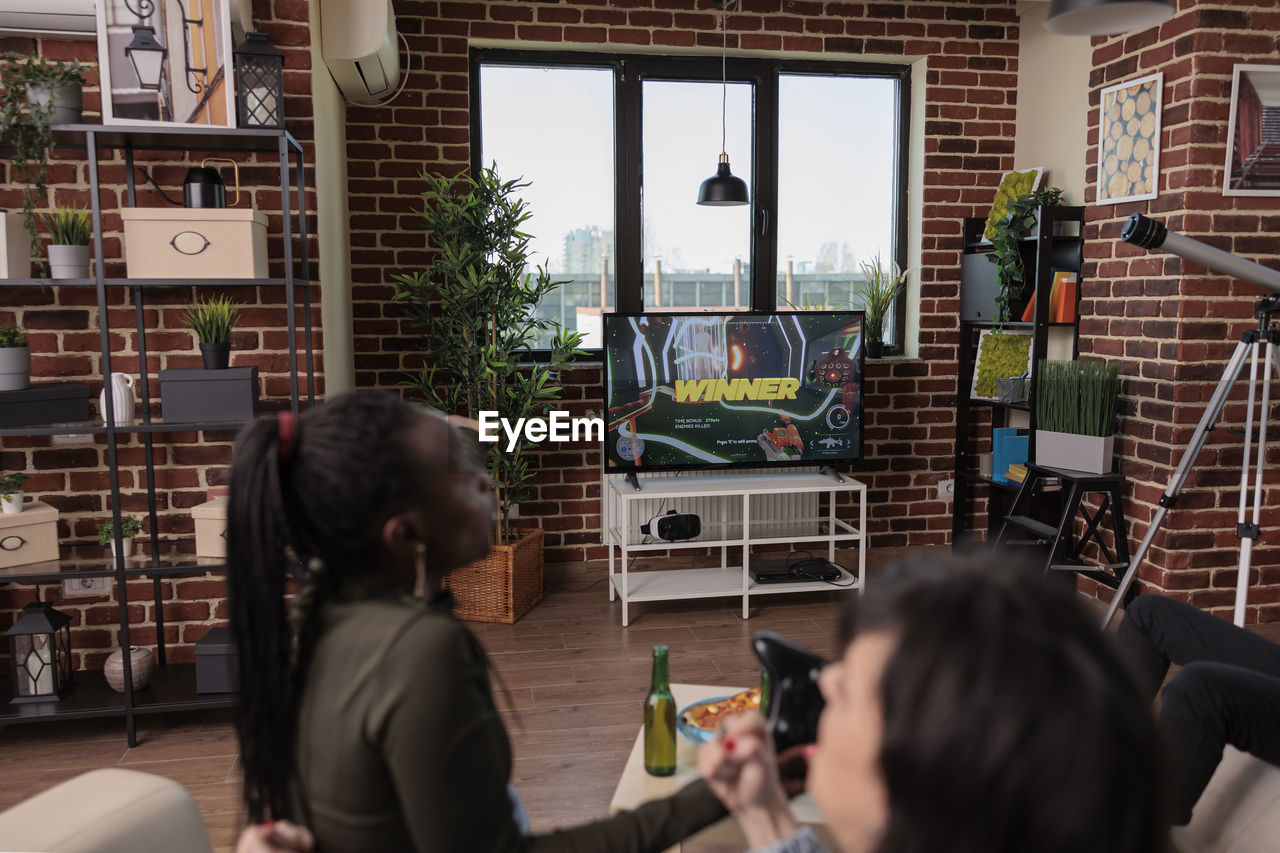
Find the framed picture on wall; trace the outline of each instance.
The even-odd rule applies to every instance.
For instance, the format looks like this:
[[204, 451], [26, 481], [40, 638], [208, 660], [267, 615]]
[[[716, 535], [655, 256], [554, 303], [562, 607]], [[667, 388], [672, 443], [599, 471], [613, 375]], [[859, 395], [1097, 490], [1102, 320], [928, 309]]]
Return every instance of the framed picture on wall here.
[[1280, 127], [1268, 126], [1265, 118], [1280, 112], [1280, 65], [1236, 64], [1234, 68], [1223, 187], [1223, 194], [1230, 196], [1280, 196]]
[[1157, 198], [1158, 192], [1159, 152], [1161, 125], [1162, 73], [1157, 73], [1102, 89], [1099, 113], [1099, 131], [1096, 204], [1112, 204]]
[[230, 0], [97, 0], [97, 32], [104, 124], [235, 126]]

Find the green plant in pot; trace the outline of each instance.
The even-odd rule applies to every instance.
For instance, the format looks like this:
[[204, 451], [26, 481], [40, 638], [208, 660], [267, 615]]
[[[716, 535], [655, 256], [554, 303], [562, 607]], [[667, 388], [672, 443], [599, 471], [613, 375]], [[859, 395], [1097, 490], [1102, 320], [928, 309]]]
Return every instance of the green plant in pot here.
[[196, 298], [183, 316], [183, 321], [198, 335], [205, 370], [224, 369], [229, 366], [230, 334], [238, 318], [241, 304], [223, 296], [204, 299]]
[[865, 335], [867, 357], [881, 358], [884, 342], [884, 324], [892, 311], [898, 297], [905, 288], [909, 271], [901, 271], [895, 262], [886, 266], [878, 253], [871, 261], [859, 263], [864, 278], [854, 285], [852, 301], [865, 312]]
[[30, 352], [26, 334], [16, 324], [0, 325], [0, 391], [12, 391], [26, 389], [30, 383]]
[[47, 200], [48, 157], [54, 143], [53, 128], [55, 124], [80, 122], [81, 88], [84, 81], [83, 67], [77, 62], [53, 62], [39, 57], [6, 54], [0, 57], [0, 141], [9, 147], [10, 175], [11, 182], [24, 184], [23, 207], [24, 222], [31, 241], [30, 250], [33, 269], [40, 271], [43, 265], [35, 210]]
[[[122, 515], [120, 531], [124, 557], [129, 557], [131, 553], [132, 538], [141, 532], [141, 522], [134, 516]], [[108, 520], [97, 525], [98, 543], [103, 546], [109, 546], [114, 557], [116, 549], [116, 542], [113, 520]]]
[[[421, 332], [427, 362], [412, 380], [413, 395], [442, 411], [477, 419], [481, 411], [495, 411], [510, 421], [545, 415], [562, 395], [561, 374], [580, 351], [581, 334], [568, 332], [559, 324], [532, 316], [537, 304], [565, 282], [553, 280], [545, 266], [531, 266], [530, 236], [521, 230], [532, 214], [518, 193], [529, 184], [517, 180], [502, 180], [492, 167], [475, 173], [452, 176], [423, 174], [427, 187], [420, 216], [437, 251], [428, 269], [392, 276], [397, 286], [395, 297], [407, 312], [410, 326]], [[530, 483], [536, 468], [530, 464], [533, 444], [522, 436], [511, 448], [505, 442], [487, 444], [489, 470], [496, 490], [500, 521], [495, 534], [495, 554], [506, 548], [537, 548], [537, 600], [541, 597], [541, 530], [517, 533], [509, 522], [513, 506], [532, 495]], [[468, 601], [458, 586], [465, 574], [447, 580], [460, 599], [460, 614], [468, 618]], [[552, 333], [550, 350], [532, 354], [534, 342]], [[521, 559], [514, 551], [509, 556], [514, 561]]]
[[25, 473], [15, 472], [0, 477], [0, 504], [5, 514], [16, 514], [22, 511], [24, 503], [23, 488], [29, 478]]
[[1041, 465], [1102, 474], [1111, 472], [1113, 465], [1114, 437], [1116, 426], [1116, 405], [1119, 392], [1118, 365], [1097, 361], [1082, 362], [1041, 360], [1039, 364], [1036, 397], [1036, 462]]
[[1036, 225], [1038, 208], [1042, 206], [1056, 206], [1061, 204], [1063, 190], [1053, 187], [1022, 195], [1010, 203], [1006, 215], [993, 225], [992, 250], [986, 258], [997, 266], [997, 279], [999, 290], [996, 301], [997, 313], [997, 330], [1002, 329], [1003, 324], [1012, 320], [1011, 306], [1022, 297], [1027, 282], [1020, 241]]
[[60, 206], [50, 215], [41, 216], [41, 221], [51, 237], [48, 251], [50, 276], [55, 279], [85, 279], [89, 277], [90, 257], [89, 245], [92, 232], [90, 213], [86, 208]]

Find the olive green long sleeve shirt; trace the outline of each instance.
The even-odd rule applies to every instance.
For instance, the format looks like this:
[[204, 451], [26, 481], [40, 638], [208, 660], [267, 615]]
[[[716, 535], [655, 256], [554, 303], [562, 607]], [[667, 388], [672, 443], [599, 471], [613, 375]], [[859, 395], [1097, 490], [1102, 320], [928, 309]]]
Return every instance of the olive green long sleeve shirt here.
[[297, 748], [300, 778], [306, 799], [296, 814], [311, 824], [322, 853], [413, 851], [417, 853], [503, 853], [507, 851], [625, 853], [662, 850], [726, 814], [704, 783], [694, 782], [675, 795], [595, 823], [542, 836], [524, 837], [514, 819], [507, 787], [511, 770], [511, 744], [494, 704], [482, 650], [470, 632], [449, 613], [408, 598], [377, 597], [328, 605], [322, 635], [312, 660], [300, 708]]

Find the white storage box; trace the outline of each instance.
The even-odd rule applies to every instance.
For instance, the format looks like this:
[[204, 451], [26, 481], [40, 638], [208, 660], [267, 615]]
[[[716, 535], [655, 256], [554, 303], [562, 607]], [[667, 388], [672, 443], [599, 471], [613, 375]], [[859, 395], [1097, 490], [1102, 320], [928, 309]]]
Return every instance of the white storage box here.
[[57, 530], [58, 510], [39, 501], [26, 504], [22, 512], [14, 514], [0, 514], [0, 569], [59, 559]]
[[22, 212], [0, 211], [0, 278], [31, 278], [30, 236], [26, 230]]
[[268, 273], [266, 243], [267, 215], [247, 208], [124, 208], [120, 210], [124, 225], [124, 250], [128, 277], [135, 278], [266, 278]]
[[196, 545], [196, 556], [201, 557], [226, 558], [226, 532], [227, 528], [226, 511], [227, 497], [219, 497], [191, 508], [191, 513], [195, 523]]

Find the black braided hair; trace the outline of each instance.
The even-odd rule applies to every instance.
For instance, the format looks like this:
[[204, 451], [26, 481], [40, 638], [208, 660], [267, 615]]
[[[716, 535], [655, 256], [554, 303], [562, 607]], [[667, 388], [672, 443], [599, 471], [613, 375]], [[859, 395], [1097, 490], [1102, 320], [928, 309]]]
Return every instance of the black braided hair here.
[[[298, 703], [319, 630], [321, 606], [341, 580], [378, 569], [370, 555], [377, 553], [380, 522], [420, 501], [429, 489], [428, 476], [405, 440], [422, 412], [388, 391], [359, 390], [336, 397], [304, 413], [295, 423], [292, 450], [281, 459], [280, 419], [266, 415], [245, 428], [237, 438], [231, 469], [228, 511], [228, 599], [239, 661], [239, 699], [237, 715], [246, 804], [251, 822], [293, 818], [292, 782], [296, 774], [295, 741]], [[306, 578], [299, 595], [296, 656], [285, 604], [286, 578], [291, 565], [306, 567]]]

